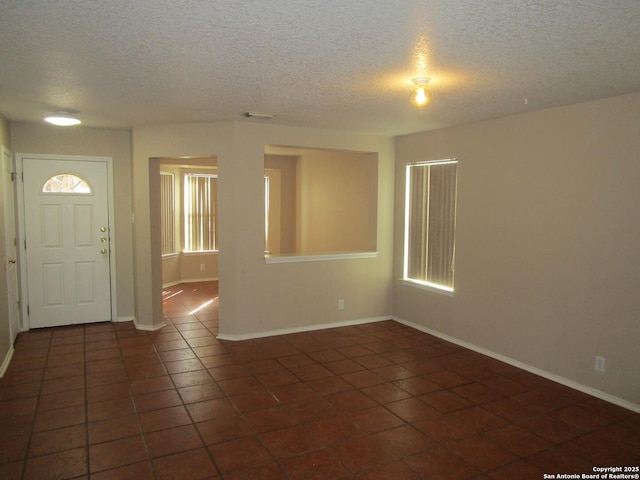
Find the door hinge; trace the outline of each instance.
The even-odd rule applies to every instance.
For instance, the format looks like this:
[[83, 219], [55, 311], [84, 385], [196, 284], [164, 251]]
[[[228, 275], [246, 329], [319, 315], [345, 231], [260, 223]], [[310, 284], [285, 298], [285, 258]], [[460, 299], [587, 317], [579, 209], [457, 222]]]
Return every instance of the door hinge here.
[[16, 172], [11, 172], [11, 181], [14, 182], [18, 179], [17, 178], [18, 173]]
[[31, 315], [30, 314], [30, 309], [28, 304], [27, 306], [27, 316]]

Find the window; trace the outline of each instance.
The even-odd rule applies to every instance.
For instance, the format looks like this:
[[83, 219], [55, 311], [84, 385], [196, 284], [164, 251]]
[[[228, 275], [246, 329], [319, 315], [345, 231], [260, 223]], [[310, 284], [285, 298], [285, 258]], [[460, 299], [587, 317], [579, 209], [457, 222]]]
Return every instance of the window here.
[[177, 252], [175, 237], [175, 203], [174, 174], [166, 172], [160, 172], [161, 190], [161, 227], [162, 237], [161, 239], [162, 255], [170, 255]]
[[57, 193], [90, 194], [91, 190], [86, 181], [72, 174], [59, 174], [48, 179], [43, 186], [42, 191], [44, 193]]
[[456, 215], [457, 160], [443, 160], [441, 161], [415, 163], [406, 166], [405, 233], [404, 264], [404, 281], [453, 293], [454, 285], [455, 228]]
[[216, 204], [217, 192], [217, 174], [184, 174], [184, 214], [185, 238], [184, 251], [189, 252], [218, 251], [217, 238], [217, 208]]

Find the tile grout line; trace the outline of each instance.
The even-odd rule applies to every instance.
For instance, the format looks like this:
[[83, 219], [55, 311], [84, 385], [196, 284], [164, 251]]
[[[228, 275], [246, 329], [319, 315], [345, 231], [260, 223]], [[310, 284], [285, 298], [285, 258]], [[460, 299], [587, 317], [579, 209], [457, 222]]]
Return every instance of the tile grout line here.
[[32, 444], [36, 422], [40, 406], [42, 392], [44, 387], [46, 370], [49, 362], [49, 358], [53, 339], [53, 334], [49, 334], [49, 341], [47, 347], [46, 359], [42, 370], [42, 374], [40, 378], [37, 399], [31, 425], [30, 434], [28, 442], [24, 460], [23, 459], [22, 477], [26, 476], [28, 461], [30, 457], [29, 454]]

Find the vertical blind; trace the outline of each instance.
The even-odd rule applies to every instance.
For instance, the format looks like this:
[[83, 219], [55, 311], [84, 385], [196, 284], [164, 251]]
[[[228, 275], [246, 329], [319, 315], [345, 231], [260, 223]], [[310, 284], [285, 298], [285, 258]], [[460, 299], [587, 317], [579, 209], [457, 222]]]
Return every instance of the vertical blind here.
[[456, 201], [457, 175], [457, 161], [431, 162], [407, 165], [407, 184], [405, 258], [405, 278], [452, 290], [454, 278]]
[[217, 186], [217, 175], [205, 174], [185, 174], [184, 180], [185, 247], [184, 251], [217, 251], [217, 233], [216, 222], [217, 212], [216, 208]]
[[175, 230], [175, 209], [174, 186], [174, 175], [166, 172], [160, 172], [161, 200], [161, 241], [162, 255], [176, 253]]

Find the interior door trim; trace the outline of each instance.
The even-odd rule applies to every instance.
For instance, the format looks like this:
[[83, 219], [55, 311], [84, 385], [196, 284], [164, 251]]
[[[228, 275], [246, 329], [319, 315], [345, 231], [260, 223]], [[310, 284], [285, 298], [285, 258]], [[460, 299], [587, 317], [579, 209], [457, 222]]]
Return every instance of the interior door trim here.
[[[2, 182], [8, 182], [10, 185], [3, 184], [1, 188], [8, 187], [0, 196], [4, 202], [3, 206], [5, 215], [5, 231], [3, 232], [5, 243], [5, 250], [1, 254], [2, 260], [15, 265], [12, 267], [5, 263], [7, 283], [7, 305], [9, 316], [9, 325], [10, 343], [13, 345], [20, 330], [20, 316], [19, 267], [16, 263], [18, 258], [17, 255], [17, 243], [12, 249], [11, 245], [17, 239], [16, 192], [16, 183], [13, 179], [15, 170], [13, 156], [10, 150], [3, 145], [0, 145], [0, 154], [1, 168], [3, 169], [2, 178]], [[14, 283], [9, 282], [9, 269], [14, 268]], [[13, 238], [6, 238], [9, 233], [13, 234]], [[13, 309], [15, 309], [16, 317], [12, 316]], [[12, 301], [16, 301], [13, 306], [8, 303]], [[17, 296], [11, 299], [13, 293]], [[2, 367], [0, 367], [0, 375], [2, 372]], [[15, 292], [11, 291], [15, 288]]]

